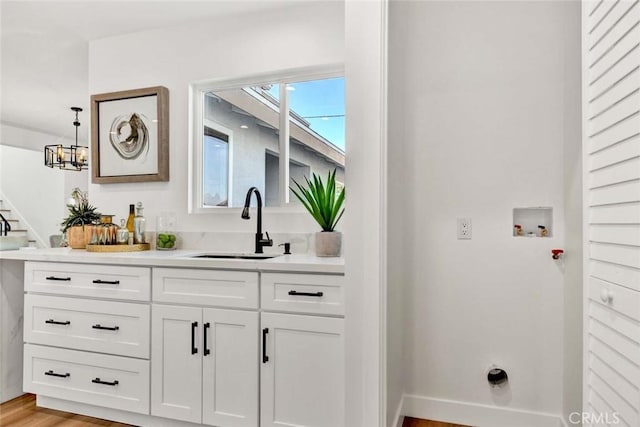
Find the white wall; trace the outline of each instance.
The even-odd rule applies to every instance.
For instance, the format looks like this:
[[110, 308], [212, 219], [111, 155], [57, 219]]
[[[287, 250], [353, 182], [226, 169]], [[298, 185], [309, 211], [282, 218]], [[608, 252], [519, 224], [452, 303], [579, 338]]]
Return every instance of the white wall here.
[[[239, 214], [187, 214], [187, 200], [188, 86], [190, 82], [209, 79], [221, 79], [307, 66], [342, 63], [344, 59], [344, 4], [337, 2], [320, 2], [260, 13], [193, 23], [187, 26], [154, 30], [91, 41], [89, 48], [89, 92], [93, 94], [161, 85], [168, 87], [170, 95], [170, 182], [89, 185], [91, 201], [101, 210], [108, 211], [119, 217], [126, 216], [129, 203], [142, 201], [146, 208], [144, 213], [152, 219], [163, 209], [177, 212], [179, 231], [253, 231], [255, 224], [251, 221], [240, 221]], [[299, 209], [298, 213], [284, 214], [265, 213], [264, 228], [269, 231], [308, 232], [317, 228], [308, 214]], [[154, 220], [148, 225], [153, 228]]]
[[[59, 234], [60, 224], [67, 213], [66, 204], [74, 187], [78, 187], [86, 191], [88, 183], [88, 171], [64, 171], [57, 169], [49, 169], [44, 166], [44, 146], [48, 144], [73, 145], [75, 140], [32, 130], [13, 125], [1, 124], [0, 129], [0, 190], [26, 221], [48, 246], [48, 235]], [[69, 120], [70, 128], [74, 117], [70, 114]], [[48, 206], [44, 210], [41, 206]]]
[[386, 257], [386, 167], [387, 142], [386, 133], [387, 101], [387, 62], [386, 49], [388, 0], [346, 1], [345, 61], [346, 129], [346, 174], [348, 206], [345, 216], [345, 280], [350, 285], [345, 288], [345, 299], [348, 312], [345, 323], [347, 426], [382, 426], [385, 421], [386, 368], [385, 337], [386, 332], [385, 321], [387, 264]]
[[[388, 241], [386, 250], [388, 262], [387, 281], [387, 320], [386, 324], [387, 342], [387, 403], [386, 426], [391, 427], [398, 416], [404, 390], [404, 367], [406, 339], [405, 335], [404, 312], [406, 308], [405, 296], [409, 274], [408, 267], [405, 263], [409, 255], [408, 240], [411, 233], [411, 223], [407, 221], [413, 196], [409, 193], [407, 186], [406, 160], [410, 155], [407, 151], [409, 145], [404, 143], [404, 123], [407, 89], [403, 80], [390, 75], [389, 85], [388, 108], [389, 116], [388, 133], [389, 147], [387, 161], [388, 185]], [[406, 36], [402, 24], [398, 25], [397, 19], [404, 19], [392, 2], [389, 12], [390, 30], [388, 42], [388, 62], [394, 64], [404, 60]], [[398, 73], [398, 70], [391, 66], [389, 71]]]
[[[402, 168], [390, 169], [389, 184], [399, 181], [409, 197], [402, 210], [390, 211], [389, 224], [400, 223], [408, 253], [389, 259], [389, 265], [399, 264], [406, 268], [404, 392], [418, 397], [406, 409], [423, 416], [433, 415], [427, 403], [450, 402], [540, 413], [542, 422], [557, 423], [557, 419], [543, 414], [558, 416], [563, 412], [563, 366], [580, 360], [564, 360], [565, 285], [562, 265], [552, 259], [550, 249], [565, 245], [565, 202], [568, 190], [579, 193], [575, 185], [564, 181], [575, 175], [563, 172], [564, 165], [580, 163], [576, 148], [579, 144], [579, 93], [572, 89], [579, 78], [579, 58], [569, 50], [576, 49], [579, 8], [570, 2], [406, 2], [391, 2], [390, 45], [403, 51], [390, 62], [389, 80], [403, 82], [393, 91], [404, 103], [404, 110], [390, 111], [390, 129], [404, 129], [388, 146], [402, 145]], [[544, 239], [512, 238], [512, 208], [530, 206], [553, 206], [554, 237]], [[509, 370], [510, 386], [495, 394], [486, 382], [486, 370], [493, 362]], [[472, 218], [473, 240], [456, 239], [456, 217]], [[475, 406], [470, 412], [458, 411], [450, 421], [475, 425], [480, 424]]]
[[6, 198], [4, 208], [13, 208], [13, 218], [23, 217], [27, 222], [20, 222], [20, 229], [29, 227], [32, 234], [30, 238], [36, 237], [40, 243], [48, 247], [50, 234], [60, 234], [60, 224], [67, 213], [65, 206], [65, 173], [72, 173], [48, 168], [43, 165], [44, 152], [0, 145], [0, 193]]

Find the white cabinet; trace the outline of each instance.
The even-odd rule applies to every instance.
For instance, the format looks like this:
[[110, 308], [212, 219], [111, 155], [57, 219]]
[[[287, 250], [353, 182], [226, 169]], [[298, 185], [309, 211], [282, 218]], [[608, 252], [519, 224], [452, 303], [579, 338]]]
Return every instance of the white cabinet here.
[[139, 414], [149, 414], [149, 377], [150, 285], [151, 269], [142, 267], [93, 265], [45, 262], [27, 262], [25, 266], [24, 337], [24, 357], [23, 390], [44, 396]]
[[344, 426], [344, 320], [340, 318], [331, 318], [271, 313], [262, 313], [261, 321], [262, 333], [261, 382], [261, 427], [299, 426], [318, 427], [337, 427]]
[[192, 422], [225, 427], [254, 427], [258, 425], [258, 312], [153, 304], [152, 313], [152, 380], [151, 415]]
[[201, 395], [202, 357], [197, 348], [200, 343], [198, 335], [198, 328], [202, 323], [202, 309], [191, 307], [164, 306], [155, 304], [152, 309], [152, 347], [151, 356], [152, 360], [151, 385], [151, 414], [158, 416], [199, 423], [201, 422]]
[[24, 338], [26, 342], [82, 350], [149, 359], [150, 321], [150, 305], [107, 301], [91, 300], [43, 295], [27, 294], [25, 298]]
[[258, 309], [258, 286], [259, 276], [257, 272], [166, 268], [153, 268], [153, 302], [187, 304], [206, 306], [216, 306], [234, 308]]
[[[336, 274], [268, 273], [255, 271], [102, 265], [43, 262], [27, 262], [25, 268], [25, 325], [24, 390], [73, 405], [70, 410], [145, 426], [198, 424], [221, 427], [344, 427], [344, 277]], [[107, 412], [93, 412], [96, 406]]]
[[[211, 308], [205, 306], [217, 306], [237, 308], [258, 308], [258, 286], [259, 276], [257, 272], [163, 268], [153, 268], [152, 344], [152, 415], [222, 427], [254, 427], [258, 425], [258, 330], [259, 312]], [[166, 304], [190, 304], [194, 307], [176, 306]]]
[[230, 427], [246, 427], [258, 425], [258, 376], [258, 312], [253, 312], [213, 309], [203, 309], [203, 334], [207, 339], [203, 344], [203, 424]]
[[344, 296], [343, 291], [344, 276], [335, 275], [302, 274], [296, 273], [263, 273], [261, 280], [261, 307], [265, 310], [310, 314], [333, 315], [344, 315]]
[[44, 293], [71, 296], [77, 296], [142, 301], [150, 301], [150, 289], [151, 269], [142, 267], [97, 265], [85, 264], [42, 262], [26, 262], [25, 267], [25, 290], [29, 292]]
[[51, 347], [28, 344], [24, 346], [25, 363], [23, 377], [24, 391], [46, 396], [50, 396], [67, 400], [143, 414], [149, 414], [149, 361], [132, 358], [115, 356]]
[[340, 317], [324, 317], [328, 315], [344, 315], [343, 276], [290, 273], [263, 273], [261, 279], [261, 305], [264, 310], [261, 314], [261, 427], [340, 427], [344, 425], [344, 319]]

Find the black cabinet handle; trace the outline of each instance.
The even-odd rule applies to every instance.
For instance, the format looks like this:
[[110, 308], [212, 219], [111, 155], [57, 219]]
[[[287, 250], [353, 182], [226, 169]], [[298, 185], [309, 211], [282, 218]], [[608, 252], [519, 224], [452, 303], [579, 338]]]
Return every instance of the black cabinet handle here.
[[46, 277], [46, 280], [55, 281], [71, 281], [71, 278], [69, 277], [63, 277], [50, 276]]
[[114, 380], [113, 382], [104, 381], [97, 377], [91, 381], [93, 383], [107, 385], [111, 386], [115, 386], [119, 384], [119, 382], [118, 380]]
[[60, 374], [53, 371], [54, 370], [49, 370], [44, 373], [45, 375], [50, 376], [58, 377], [62, 378], [66, 378], [70, 377], [70, 373]]
[[65, 325], [69, 325], [72, 323], [69, 321], [56, 321], [52, 319], [49, 319], [44, 322], [47, 324]]
[[195, 342], [195, 335], [196, 329], [198, 325], [198, 322], [192, 322], [191, 327], [191, 355], [199, 353], [197, 347], [195, 347], [196, 343]]
[[313, 292], [315, 293], [309, 292], [299, 292], [294, 290], [290, 290], [288, 293], [288, 295], [299, 296], [306, 296], [317, 297], [321, 297], [323, 296], [323, 292]]
[[110, 281], [98, 279], [92, 281], [95, 284], [104, 284], [117, 285], [121, 284], [119, 280]]
[[210, 354], [210, 350], [208, 349], [207, 340], [207, 331], [210, 327], [210, 323], [208, 322], [203, 324], [204, 327], [203, 332], [204, 336], [203, 343], [203, 352], [204, 356], [206, 356]]
[[262, 363], [266, 363], [270, 360], [269, 359], [268, 355], [266, 354], [267, 340], [267, 336], [269, 332], [269, 328], [264, 328], [262, 331]]
[[99, 324], [97, 324], [92, 326], [93, 329], [106, 330], [114, 331], [118, 331], [119, 330], [119, 326], [109, 327], [102, 326]]

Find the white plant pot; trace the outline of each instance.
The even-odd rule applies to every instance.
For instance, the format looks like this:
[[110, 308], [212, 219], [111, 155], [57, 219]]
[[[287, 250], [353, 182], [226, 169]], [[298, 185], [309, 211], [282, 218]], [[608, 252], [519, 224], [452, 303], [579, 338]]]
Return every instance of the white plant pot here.
[[337, 257], [341, 255], [342, 233], [340, 232], [328, 232], [324, 231], [322, 232], [317, 232], [315, 235], [315, 248], [316, 256], [323, 257]]

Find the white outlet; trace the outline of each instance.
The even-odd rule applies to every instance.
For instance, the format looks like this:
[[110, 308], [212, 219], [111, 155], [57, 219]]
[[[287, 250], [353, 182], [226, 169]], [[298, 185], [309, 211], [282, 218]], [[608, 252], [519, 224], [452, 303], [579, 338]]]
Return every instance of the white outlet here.
[[472, 239], [472, 231], [471, 218], [457, 218], [457, 237], [460, 241], [460, 239]]

